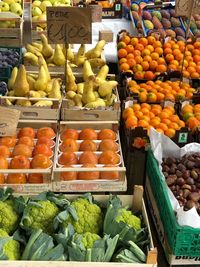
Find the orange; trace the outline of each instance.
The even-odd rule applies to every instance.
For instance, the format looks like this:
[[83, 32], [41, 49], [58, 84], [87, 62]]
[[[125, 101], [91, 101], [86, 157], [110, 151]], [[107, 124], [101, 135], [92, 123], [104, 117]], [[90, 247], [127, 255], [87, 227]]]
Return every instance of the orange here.
[[26, 156], [20, 155], [16, 156], [14, 156], [11, 161], [10, 164], [10, 168], [13, 169], [29, 169], [30, 167], [30, 163], [29, 159]]
[[171, 48], [173, 46], [169, 43], [171, 42], [168, 42], [164, 43], [163, 47], [166, 48]]
[[22, 173], [10, 173], [9, 175], [8, 173], [7, 182], [9, 184], [24, 184], [26, 183], [26, 179], [27, 179], [26, 175]]
[[200, 55], [200, 50], [198, 49], [194, 49], [192, 52], [193, 56], [196, 55]]
[[149, 124], [150, 120], [150, 119], [148, 115], [143, 115], [140, 120], [144, 120], [148, 122]]
[[125, 119], [126, 121], [127, 117], [128, 117], [132, 115], [134, 115], [133, 109], [129, 107], [130, 108], [126, 108], [123, 112], [122, 115], [123, 119]]
[[160, 57], [157, 61], [158, 65], [166, 64], [165, 63], [165, 62], [164, 58], [162, 58]]
[[[64, 181], [76, 180], [77, 178], [77, 174], [79, 173], [75, 172], [61, 172], [60, 175], [60, 179]], [[68, 168], [73, 166], [67, 165], [65, 166], [62, 167], [64, 168]]]
[[167, 125], [161, 122], [158, 126], [158, 128], [164, 130], [162, 131], [166, 131], [168, 129]]
[[139, 39], [139, 43], [141, 44], [145, 47], [147, 44], [148, 46], [148, 40], [145, 38], [143, 37]]
[[[135, 64], [136, 66], [136, 61], [132, 58], [131, 58], [127, 60], [127, 63], [129, 66], [131, 69]], [[127, 67], [128, 66], [123, 66], [122, 69]], [[126, 64], [126, 63], [122, 63], [125, 64]]]
[[143, 61], [151, 62], [152, 60], [151, 56], [145, 56], [143, 59]]
[[138, 98], [140, 102], [146, 102], [147, 100], [147, 93], [145, 92], [141, 92], [140, 94], [139, 92]]
[[170, 119], [172, 122], [177, 122], [175, 123], [179, 122], [179, 118], [178, 115], [172, 115], [171, 114]]
[[161, 120], [161, 122], [168, 126], [168, 125], [172, 122], [168, 119], [165, 118]]
[[[139, 64], [143, 61], [143, 58], [140, 56], [136, 56], [135, 59], [136, 63]], [[141, 71], [143, 69], [139, 68], [141, 69], [137, 69]]]
[[147, 98], [149, 103], [150, 102], [156, 102], [157, 98], [156, 94], [154, 93], [148, 93]]
[[11, 154], [11, 153], [8, 147], [4, 145], [0, 145], [0, 156], [2, 156], [6, 158], [9, 158]]
[[156, 131], [162, 134], [164, 134], [164, 131], [160, 128], [156, 128]]
[[98, 136], [97, 132], [93, 129], [89, 128], [86, 128], [84, 129], [80, 132], [79, 137], [80, 140], [84, 140], [88, 139], [91, 140], [97, 140], [97, 136]]
[[30, 174], [29, 174], [27, 179], [27, 183], [34, 184], [38, 184], [43, 183], [43, 174], [39, 173], [32, 173]]
[[148, 115], [149, 113], [149, 109], [145, 107], [142, 107], [140, 111], [145, 115]]
[[[106, 172], [100, 172], [100, 179], [107, 180], [115, 180], [119, 179], [119, 172], [115, 171], [110, 171]], [[106, 165], [104, 166], [106, 167], [112, 167], [115, 165], [108, 164]]]
[[190, 77], [190, 73], [187, 71], [183, 71], [183, 77], [188, 78]]
[[121, 71], [128, 71], [130, 68], [129, 64], [127, 63], [122, 63], [119, 67]]
[[148, 36], [147, 39], [148, 40], [148, 44], [152, 45], [156, 40], [155, 37], [151, 36]]
[[138, 121], [137, 117], [133, 116], [130, 116], [126, 119], [125, 124], [125, 125], [127, 129], [136, 127], [137, 125], [137, 119]]
[[[42, 154], [38, 154], [34, 156], [31, 162], [31, 168], [36, 169], [46, 169], [51, 167], [52, 166], [52, 162], [49, 158], [48, 156]], [[69, 153], [73, 153], [71, 152], [66, 152]]]
[[125, 44], [129, 44], [131, 40], [131, 39], [128, 35], [124, 35], [120, 41], [124, 42]]
[[198, 128], [200, 125], [200, 123], [196, 118], [192, 117], [193, 118], [189, 118], [188, 122], [187, 122], [189, 127], [191, 130], [195, 130], [197, 126]]
[[153, 72], [151, 71], [146, 71], [144, 75], [144, 79], [151, 80], [153, 80], [155, 76]]
[[155, 49], [155, 53], [156, 52], [161, 56], [163, 53], [163, 49], [160, 47], [156, 47]]
[[[143, 61], [141, 64], [142, 66], [144, 71], [148, 70], [149, 68], [149, 63], [147, 61]], [[200, 70], [200, 67], [199, 68]]]
[[157, 101], [163, 101], [165, 97], [166, 96], [162, 93], [158, 93], [160, 92], [156, 93], [157, 99]]
[[[58, 161], [59, 164], [64, 165], [70, 165], [77, 164], [78, 162], [76, 154], [73, 152], [63, 152], [59, 158]], [[39, 154], [34, 157], [36, 160], [38, 156], [39, 157], [38, 155], [41, 155]]]
[[113, 130], [109, 129], [102, 129], [98, 134], [98, 140], [102, 140], [107, 139], [116, 140], [116, 136], [117, 137], [115, 132]]
[[164, 65], [158, 65], [156, 68], [156, 72], [158, 72], [163, 73], [167, 71], [167, 67]]
[[159, 58], [159, 54], [155, 52], [151, 53], [151, 56], [152, 60], [158, 60]]
[[193, 58], [194, 62], [196, 63], [200, 62], [200, 55], [194, 55]]
[[191, 78], [199, 78], [200, 77], [199, 73], [195, 72], [191, 74]]
[[139, 43], [135, 46], [135, 50], [143, 51], [144, 49], [144, 48], [143, 44]]
[[155, 114], [150, 111], [149, 114], [149, 118], [152, 119], [155, 117]]
[[[128, 53], [127, 57], [126, 58], [127, 60], [131, 58], [131, 59], [135, 57], [134, 56], [133, 53]], [[120, 58], [120, 60], [121, 60], [121, 59]], [[126, 61], [125, 60], [125, 62], [126, 62]], [[122, 61], [122, 63], [123, 63], [123, 62]]]
[[140, 111], [135, 111], [135, 115], [139, 120], [143, 115], [144, 114]]
[[151, 53], [149, 49], [145, 49], [142, 51], [142, 55], [143, 57], [147, 55], [150, 55]]
[[[37, 154], [43, 154], [49, 157], [51, 157], [53, 154], [53, 152], [51, 148], [49, 148], [51, 147], [45, 144], [38, 144], [40, 145], [36, 145], [33, 151], [33, 156]], [[72, 142], [75, 142], [75, 140], [71, 139]], [[75, 150], [78, 151], [78, 150], [79, 149]], [[77, 147], [78, 149], [78, 144]]]
[[172, 49], [170, 48], [165, 48], [163, 52], [164, 54], [165, 55], [172, 54]]
[[138, 50], [134, 50], [133, 53], [134, 57], [139, 56], [141, 56], [141, 52]]
[[128, 53], [126, 50], [127, 49], [122, 48], [118, 50], [118, 57], [121, 58], [126, 57]]
[[150, 112], [151, 108], [151, 105], [150, 105], [147, 103], [142, 103], [141, 106], [141, 108], [147, 108]]
[[111, 151], [103, 151], [101, 155], [99, 157], [98, 163], [101, 164], [115, 164], [113, 165], [119, 164], [120, 160], [120, 159], [119, 155], [115, 152]]
[[32, 139], [35, 138], [35, 130], [33, 128], [29, 127], [25, 127], [21, 129], [20, 130], [18, 134], [18, 138], [25, 136], [28, 136], [32, 138]]
[[170, 61], [174, 60], [174, 56], [171, 54], [167, 54], [165, 57], [165, 58], [167, 62], [172, 62]]
[[[103, 139], [99, 145], [99, 146], [98, 150], [101, 151], [111, 150], [112, 151], [117, 151], [119, 147], [118, 146], [116, 142], [114, 140], [110, 139], [105, 139], [104, 140]], [[84, 140], [87, 141], [89, 140]]]
[[94, 152], [90, 151], [84, 151], [80, 156], [78, 162], [80, 164], [97, 164], [98, 162], [98, 158], [97, 156]]
[[135, 37], [131, 38], [131, 39], [130, 43], [134, 46], [136, 46], [137, 45], [139, 41], [138, 38]]
[[37, 134], [38, 135], [36, 135], [38, 139], [45, 136], [46, 137], [51, 138], [55, 138], [56, 136], [55, 132], [54, 131], [51, 127], [43, 127], [39, 129], [38, 128]]
[[185, 127], [185, 122], [181, 120], [178, 122], [178, 123], [180, 127], [180, 128]]
[[[78, 143], [76, 142], [77, 141], [71, 138], [70, 138], [63, 140], [63, 141], [59, 147], [60, 151], [62, 152], [66, 152], [70, 151], [73, 152], [77, 152], [79, 149]], [[35, 147], [34, 152], [37, 152], [37, 150]], [[40, 153], [34, 153], [36, 154], [40, 154]], [[37, 148], [39, 146], [38, 144]], [[44, 153], [41, 153], [41, 155], [42, 154]], [[43, 143], [42, 145], [44, 145]]]
[[61, 140], [68, 139], [66, 138], [71, 138], [77, 140], [79, 138], [79, 134], [77, 130], [73, 129], [66, 129], [61, 132], [61, 137], [60, 135]]
[[155, 51], [154, 50], [154, 47], [151, 45], [147, 45], [146, 48], [147, 49], [151, 52]]
[[135, 111], [139, 111], [141, 109], [141, 105], [136, 103], [134, 103], [132, 107], [133, 110]]
[[8, 162], [6, 158], [2, 156], [0, 156], [0, 169], [8, 169]]
[[194, 48], [196, 49], [200, 49], [200, 41], [196, 41], [194, 44]]
[[152, 60], [149, 65], [150, 66], [150, 70], [153, 70], [151, 71], [155, 70], [158, 65], [157, 61], [156, 60]]
[[[98, 180], [100, 177], [100, 173], [97, 171], [91, 171], [81, 172], [81, 170], [78, 174], [78, 175], [77, 179], [80, 180]], [[95, 170], [96, 166], [97, 165], [91, 164], [84, 164], [83, 163], [82, 168], [94, 168]]]
[[197, 71], [196, 70], [195, 68], [190, 66], [190, 67], [187, 68], [187, 71], [191, 74]]
[[163, 133], [170, 138], [173, 138], [174, 137], [176, 133], [175, 129], [171, 128], [168, 129]]
[[125, 48], [128, 53], [132, 53], [134, 51], [134, 47], [131, 45], [127, 45], [126, 48]]
[[156, 108], [152, 108], [151, 111], [155, 116], [156, 114], [156, 116], [160, 114], [162, 112], [160, 110]]
[[153, 47], [156, 48], [158, 47], [162, 47], [162, 43], [160, 41], [156, 41], [153, 43]]
[[173, 122], [172, 122], [167, 126], [170, 128], [177, 130], [180, 128], [178, 124], [179, 123]]
[[134, 78], [138, 80], [144, 79], [144, 72], [142, 71], [138, 71], [134, 74]]
[[195, 47], [191, 44], [187, 44], [186, 48], [187, 48], [188, 51], [192, 51], [194, 48]]
[[174, 107], [170, 106], [166, 106], [163, 111], [167, 111], [171, 113], [169, 114], [174, 114], [175, 112]]
[[123, 42], [119, 42], [117, 45], [117, 49], [124, 48], [126, 47], [126, 44]]
[[19, 144], [15, 146], [12, 153], [12, 156], [22, 155], [27, 157], [28, 158], [32, 156], [32, 148], [29, 146], [23, 144]]
[[160, 120], [164, 119], [168, 119], [170, 116], [171, 115], [167, 112], [163, 110], [159, 115], [159, 117], [162, 119]]
[[56, 143], [51, 139], [47, 137], [42, 137], [40, 138], [39, 138], [36, 144], [37, 145], [41, 144], [45, 144], [51, 147]]
[[17, 141], [15, 137], [11, 137], [7, 136], [8, 137], [4, 137], [0, 138], [0, 145], [4, 145], [8, 147], [14, 147]]
[[138, 124], [138, 128], [139, 127], [147, 128], [149, 125], [149, 123], [145, 120], [139, 120]]
[[160, 123], [160, 118], [156, 117], [152, 119], [151, 119], [149, 124], [154, 127], [157, 127]]

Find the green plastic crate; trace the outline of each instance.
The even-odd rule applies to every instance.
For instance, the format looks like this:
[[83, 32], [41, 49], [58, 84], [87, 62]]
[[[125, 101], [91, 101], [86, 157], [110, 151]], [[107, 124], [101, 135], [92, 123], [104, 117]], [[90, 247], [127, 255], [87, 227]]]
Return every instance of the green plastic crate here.
[[200, 253], [200, 228], [194, 228], [186, 226], [182, 226], [178, 225], [177, 220], [169, 199], [167, 192], [166, 185], [162, 178], [158, 165], [158, 163], [154, 156], [152, 151], [149, 149], [147, 160], [147, 173], [151, 186], [160, 214], [160, 215], [168, 241], [174, 255], [178, 256], [182, 256], [199, 257]]
[[[0, 81], [8, 80], [10, 78], [11, 74], [13, 68], [11, 67], [2, 67], [4, 68], [0, 68]], [[1, 47], [0, 45], [0, 51], [2, 51], [4, 49], [10, 49], [15, 51], [19, 53], [19, 60], [16, 66], [18, 67], [21, 63], [22, 64], [23, 59], [22, 54], [22, 48], [8, 47]]]

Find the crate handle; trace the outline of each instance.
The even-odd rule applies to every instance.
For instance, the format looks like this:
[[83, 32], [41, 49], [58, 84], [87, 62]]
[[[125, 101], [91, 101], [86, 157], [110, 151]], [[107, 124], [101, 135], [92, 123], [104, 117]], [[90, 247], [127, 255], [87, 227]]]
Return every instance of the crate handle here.
[[94, 114], [90, 113], [91, 114], [86, 113], [83, 115], [88, 116], [96, 118], [99, 118], [99, 114], [92, 113]]
[[36, 112], [24, 112], [21, 114], [25, 117], [38, 117], [38, 113]]

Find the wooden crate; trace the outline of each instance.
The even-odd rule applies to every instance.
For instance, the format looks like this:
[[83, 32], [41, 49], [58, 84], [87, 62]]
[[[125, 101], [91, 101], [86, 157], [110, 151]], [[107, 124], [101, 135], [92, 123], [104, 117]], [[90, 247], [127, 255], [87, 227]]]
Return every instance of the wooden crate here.
[[[33, 98], [19, 97], [15, 97], [1, 96], [0, 99], [0, 105], [16, 109], [21, 111], [20, 118], [20, 119], [35, 120], [59, 120], [60, 118], [60, 111], [61, 101], [57, 100], [59, 99], [49, 98]], [[45, 101], [52, 101], [53, 103], [54, 104], [50, 107], [36, 107], [32, 106], [28, 107], [13, 105], [12, 106], [8, 105], [7, 106], [6, 100], [28, 100], [32, 102], [35, 102], [40, 100]]]
[[[146, 263], [142, 264], [134, 263], [130, 264], [130, 263], [98, 262], [80, 262], [58, 261], [5, 261], [1, 261], [2, 266], [15, 267], [39, 267], [37, 266], [53, 267], [101, 267], [102, 265], [106, 267], [130, 267], [128, 266], [135, 267], [157, 267], [157, 250], [154, 246], [152, 236], [151, 230], [148, 218], [145, 204], [143, 198], [143, 188], [136, 185], [133, 195], [119, 195], [118, 197], [121, 199], [123, 206], [126, 206], [130, 208], [135, 212], [140, 211], [143, 216], [144, 222], [148, 230], [149, 235], [150, 239], [150, 243]], [[94, 199], [100, 202], [104, 202], [108, 200], [109, 196], [103, 195], [94, 195]], [[66, 199], [72, 200], [79, 195], [66, 195]]]
[[63, 99], [61, 109], [61, 120], [64, 121], [68, 121], [73, 119], [75, 121], [102, 121], [119, 121], [121, 112], [120, 107], [120, 102], [117, 88], [116, 87], [115, 92], [115, 93], [117, 97], [116, 101], [112, 107], [100, 107], [96, 109], [90, 109], [74, 107], [68, 107], [68, 99]]
[[63, 168], [59, 167], [57, 163], [59, 152], [59, 137], [57, 140], [57, 144], [56, 148], [57, 154], [54, 162], [53, 175], [53, 191], [58, 192], [84, 192], [88, 191], [93, 192], [97, 192], [126, 191], [127, 187], [126, 177], [125, 173], [126, 169], [124, 165], [119, 134], [118, 129], [118, 121], [108, 122], [84, 122], [80, 121], [76, 122], [60, 122], [60, 132], [65, 129], [70, 128], [80, 130], [87, 128], [91, 128], [97, 130], [105, 128], [113, 129], [117, 132], [118, 138], [119, 150], [118, 155], [119, 153], [121, 161], [119, 165], [120, 166], [109, 168], [109, 170], [101, 166], [96, 166], [95, 171], [119, 171], [119, 180], [89, 180], [61, 181], [60, 176], [61, 172], [66, 172], [73, 171], [77, 172], [88, 171], [94, 171], [94, 168], [82, 168], [78, 167], [72, 168]]
[[[40, 184], [27, 184], [29, 183], [23, 184], [0, 184], [0, 187], [3, 187], [8, 186], [14, 189], [16, 193], [30, 193], [35, 194], [44, 191], [52, 190], [52, 182], [51, 184], [52, 172], [53, 167], [54, 155], [51, 160], [52, 160], [52, 167], [47, 169], [4, 169], [6, 170], [0, 169], [0, 174], [2, 174], [6, 175], [12, 173], [22, 173], [27, 175], [33, 173], [38, 173], [43, 175], [44, 183]], [[18, 129], [20, 128], [27, 127], [31, 127], [35, 129], [38, 129], [42, 127], [52, 127], [57, 134], [57, 121], [45, 121], [39, 120], [41, 121], [31, 120], [20, 120], [18, 124]], [[53, 150], [55, 151], [56, 145], [55, 145]], [[56, 139], [55, 142], [56, 144]]]
[[[1, 28], [0, 26], [0, 46], [19, 47], [23, 46], [22, 45], [22, 19], [19, 17], [6, 17], [6, 14], [5, 17], [0, 17], [0, 22], [5, 22], [9, 21], [11, 22], [15, 22], [15, 27], [13, 28]], [[5, 13], [7, 13], [6, 11]]]

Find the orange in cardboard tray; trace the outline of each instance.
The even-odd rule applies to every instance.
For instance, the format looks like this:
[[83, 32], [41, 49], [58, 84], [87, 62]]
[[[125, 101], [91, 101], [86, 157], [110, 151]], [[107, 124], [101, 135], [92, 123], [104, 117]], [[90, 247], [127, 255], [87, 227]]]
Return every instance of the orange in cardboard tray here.
[[31, 168], [36, 169], [46, 169], [51, 167], [52, 163], [52, 162], [49, 158], [48, 156], [42, 154], [38, 154], [34, 156], [31, 162]]
[[[90, 171], [86, 172], [79, 172], [78, 175], [78, 180], [98, 180], [100, 177], [100, 173], [97, 171]], [[88, 168], [96, 168], [96, 167], [94, 164], [90, 164], [86, 163], [88, 164], [83, 164], [83, 166], [81, 167]]]
[[30, 161], [26, 156], [22, 155], [16, 155], [18, 156], [14, 156], [14, 159], [13, 157], [10, 163], [10, 168], [13, 169], [29, 169], [30, 167]]
[[103, 139], [99, 145], [99, 150], [102, 151], [108, 151], [106, 150], [116, 151], [118, 150], [118, 146], [116, 142], [114, 140], [110, 139], [104, 139], [104, 141]]
[[110, 139], [115, 140], [116, 138], [116, 134], [113, 130], [109, 129], [103, 129], [99, 132], [98, 137], [98, 139], [101, 140], [106, 139]]
[[27, 180], [27, 178], [25, 174], [21, 173], [9, 173], [7, 177], [7, 183], [10, 184], [25, 184]]
[[37, 133], [37, 137], [38, 139], [45, 136], [46, 137], [51, 138], [55, 138], [56, 136], [55, 132], [54, 131], [51, 127], [43, 127], [39, 129], [38, 129]]
[[97, 150], [97, 144], [92, 140], [85, 140], [81, 142], [80, 145], [79, 150], [82, 151], [93, 151], [93, 152]]
[[0, 156], [0, 169], [8, 169], [8, 162], [6, 158], [2, 156]]
[[91, 140], [97, 140], [97, 135], [98, 137], [97, 131], [96, 133], [94, 129], [86, 128], [88, 129], [84, 129], [80, 132], [79, 137], [80, 140], [88, 140], [86, 139]]
[[32, 138], [28, 136], [24, 136], [20, 137], [17, 143], [18, 144], [22, 144], [26, 145], [30, 147], [34, 147], [34, 142], [33, 138]]
[[104, 151], [99, 157], [99, 164], [111, 164], [116, 165], [120, 163], [120, 158], [118, 154], [116, 152], [112, 151]]
[[64, 165], [72, 165], [77, 164], [78, 160], [76, 154], [73, 152], [63, 152], [59, 158], [58, 161], [59, 164]]
[[82, 153], [79, 158], [79, 164], [97, 164], [98, 162], [98, 158], [96, 154], [91, 151], [86, 151]]
[[[109, 180], [115, 180], [119, 179], [119, 172], [117, 171], [109, 171], [107, 172], [101, 172], [100, 175], [100, 179]], [[109, 164], [103, 167], [107, 168], [113, 167], [115, 166], [111, 164]]]
[[25, 127], [21, 129], [20, 130], [18, 134], [18, 138], [25, 136], [32, 137], [30, 138], [35, 138], [35, 136], [36, 134], [34, 129], [30, 127]]
[[63, 141], [60, 146], [59, 148], [61, 152], [75, 152], [79, 150], [79, 146], [76, 140], [71, 138], [70, 138], [63, 140]]
[[12, 153], [12, 156], [22, 155], [27, 157], [29, 157], [27, 158], [32, 157], [32, 148], [29, 146], [23, 144], [19, 144], [15, 146]]
[[61, 140], [64, 140], [70, 138], [77, 140], [79, 138], [79, 134], [77, 130], [73, 129], [66, 129], [62, 131], [60, 136]]
[[30, 174], [29, 174], [27, 179], [27, 183], [34, 184], [39, 184], [43, 183], [43, 174], [39, 173], [32, 173]]
[[53, 152], [51, 148], [49, 148], [51, 147], [45, 144], [38, 144], [40, 145], [36, 145], [33, 151], [33, 156], [37, 154], [42, 154], [47, 156], [50, 157], [53, 155]]
[[2, 156], [6, 158], [10, 157], [11, 153], [8, 147], [4, 145], [0, 145], [0, 156]]
[[[77, 172], [61, 172], [60, 176], [61, 180], [66, 181], [73, 180], [77, 180]], [[73, 167], [71, 165], [67, 165], [62, 168], [64, 168]]]
[[4, 145], [8, 147], [14, 147], [17, 141], [16, 137], [11, 137], [7, 136], [9, 137], [4, 137], [0, 138], [0, 145]]

